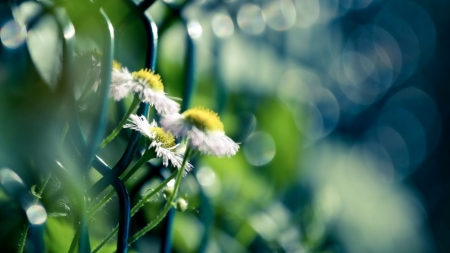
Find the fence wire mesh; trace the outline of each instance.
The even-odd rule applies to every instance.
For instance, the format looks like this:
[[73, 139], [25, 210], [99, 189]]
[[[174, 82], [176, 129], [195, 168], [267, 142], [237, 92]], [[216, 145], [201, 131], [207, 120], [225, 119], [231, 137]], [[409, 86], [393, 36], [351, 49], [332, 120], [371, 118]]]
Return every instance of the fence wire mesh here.
[[[0, 2], [0, 242], [2, 252], [227, 252], [395, 253], [449, 252], [450, 246], [448, 150], [449, 100], [450, 89], [444, 84], [448, 79], [449, 3], [445, 0], [272, 0], [250, 1], [224, 0], [142, 0], [76, 0], [28, 1], [10, 0]], [[152, 145], [156, 139], [156, 123], [161, 126], [168, 116], [159, 110], [170, 110], [170, 105], [144, 101], [149, 95], [132, 82], [162, 81], [148, 72], [159, 73], [164, 83], [160, 95], [176, 101], [180, 114], [197, 108], [191, 116], [183, 114], [184, 123], [197, 124], [195, 114], [203, 111], [194, 106], [208, 107], [217, 112], [199, 128], [201, 133], [225, 132], [243, 148], [231, 159], [217, 159], [212, 156], [200, 156], [205, 149], [191, 150], [202, 145], [215, 148], [207, 155], [233, 156], [237, 148], [220, 153], [225, 146], [220, 138], [199, 143], [177, 136], [167, 149], [191, 156], [189, 162], [171, 152], [169, 166]], [[195, 167], [183, 177], [183, 165]], [[171, 127], [171, 131], [182, 132], [182, 128]]]

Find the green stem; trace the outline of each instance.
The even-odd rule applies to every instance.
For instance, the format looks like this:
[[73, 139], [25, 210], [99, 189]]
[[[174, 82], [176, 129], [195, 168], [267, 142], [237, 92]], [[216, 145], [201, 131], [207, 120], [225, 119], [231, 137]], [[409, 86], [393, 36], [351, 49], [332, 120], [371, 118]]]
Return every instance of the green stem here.
[[[133, 217], [139, 210], [142, 206], [144, 206], [147, 201], [157, 193], [162, 190], [163, 187], [178, 174], [176, 170], [172, 175], [162, 182], [160, 185], [145, 196], [132, 208], [131, 213], [131, 217]], [[114, 229], [92, 252], [92, 253], [96, 253], [110, 240], [118, 231], [118, 224]]]
[[[45, 181], [43, 185], [38, 193], [38, 195], [41, 199], [42, 197], [42, 193], [43, 195], [44, 190], [46, 187], [51, 177], [51, 174], [53, 173], [50, 172]], [[38, 202], [38, 198], [35, 198], [34, 204], [36, 204]]]
[[[156, 156], [155, 152], [147, 149], [143, 155], [129, 171], [124, 175], [120, 178], [125, 182], [144, 164], [148, 161]], [[92, 208], [88, 211], [87, 216], [88, 220], [106, 204], [116, 193], [113, 189], [107, 195]], [[93, 252], [96, 252], [107, 243], [118, 230], [117, 227], [109, 236], [109, 238], [105, 238], [102, 242]], [[79, 240], [80, 234], [80, 230], [81, 229], [77, 228], [76, 233], [72, 242], [69, 252], [73, 252], [75, 246], [74, 242]]]
[[178, 171], [177, 177], [175, 183], [174, 190], [173, 194], [169, 197], [163, 209], [158, 215], [155, 219], [129, 239], [128, 241], [129, 245], [130, 245], [137, 240], [142, 236], [148, 232], [157, 225], [158, 225], [160, 221], [164, 218], [172, 206], [172, 203], [176, 196], [180, 185], [181, 179], [183, 175], [185, 165], [192, 151], [188, 148], [186, 151], [183, 161], [182, 166]]
[[131, 217], [134, 216], [135, 212], [136, 214], [140, 208], [145, 205], [146, 202], [154, 195], [161, 190], [162, 190], [163, 187], [166, 186], [169, 181], [173, 179], [177, 175], [177, 171], [175, 171], [172, 175], [165, 180], [156, 188], [151, 192], [145, 196], [132, 208], [131, 213]]
[[22, 233], [22, 235], [20, 241], [19, 247], [17, 252], [20, 253], [22, 253], [24, 249], [26, 241], [27, 234], [29, 229], [29, 225], [27, 224], [26, 224]]
[[[86, 224], [83, 224], [83, 219], [87, 219], [84, 222], [87, 222], [88, 219], [83, 215], [86, 215], [86, 204], [85, 204], [83, 196], [77, 196], [78, 198], [79, 203], [83, 203], [79, 206], [79, 210], [76, 211], [79, 212], [79, 213], [81, 217], [80, 218], [81, 222], [79, 222], [77, 228], [74, 230], [76, 231], [71, 243], [70, 246], [68, 253], [73, 253], [75, 250], [77, 245], [81, 246], [80, 239], [84, 239], [81, 237], [86, 234], [87, 230], [87, 228]], [[79, 249], [83, 252], [86, 252], [86, 248]]]
[[68, 253], [73, 253], [77, 244], [77, 243], [79, 240], [81, 234], [81, 230], [79, 225], [76, 230], [76, 232], [73, 239], [72, 240]]
[[[125, 182], [144, 164], [148, 161], [156, 156], [155, 152], [153, 150], [149, 150], [147, 149], [143, 155], [136, 163], [125, 175], [121, 176], [122, 181]], [[88, 219], [89, 219], [99, 210], [116, 194], [114, 190], [111, 190], [105, 197], [92, 208], [88, 211]]]
[[119, 226], [117, 224], [116, 226], [110, 234], [92, 251], [92, 253], [96, 253], [100, 251], [105, 244], [106, 246], [106, 243], [112, 239], [112, 238], [118, 231]]
[[[24, 249], [26, 243], [26, 239], [29, 228], [29, 226], [30, 225], [26, 224], [24, 229], [22, 233], [22, 236], [20, 240], [18, 251], [18, 253], [22, 253]], [[43, 192], [47, 185], [51, 176], [51, 174], [50, 172], [40, 190], [37, 194], [40, 197], [42, 197]], [[34, 204], [38, 204], [37, 203], [39, 199], [38, 197], [35, 197]]]
[[156, 157], [156, 154], [154, 149], [147, 149], [140, 159], [136, 163], [126, 174], [120, 176], [120, 177], [124, 183], [125, 182], [143, 165], [148, 161]]
[[121, 130], [123, 126], [126, 122], [130, 115], [136, 108], [138, 105], [140, 101], [139, 97], [136, 95], [134, 98], [132, 103], [128, 110], [122, 119], [116, 127], [108, 137], [104, 139], [100, 145], [100, 149], [104, 148], [104, 147], [116, 137]]

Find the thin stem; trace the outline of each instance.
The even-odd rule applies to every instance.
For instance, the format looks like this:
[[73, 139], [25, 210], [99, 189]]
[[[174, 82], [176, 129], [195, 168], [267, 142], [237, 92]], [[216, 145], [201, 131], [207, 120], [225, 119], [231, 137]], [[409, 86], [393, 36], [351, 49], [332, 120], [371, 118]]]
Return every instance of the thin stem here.
[[[145, 196], [132, 208], [131, 213], [131, 217], [133, 217], [139, 210], [142, 206], [144, 206], [147, 201], [153, 196], [157, 193], [171, 180], [177, 175], [177, 171], [175, 171], [172, 175], [162, 182], [160, 185]], [[105, 246], [108, 241], [112, 239], [112, 238], [118, 231], [118, 224], [107, 236], [92, 252], [93, 253], [97, 253], [104, 246]]]
[[[37, 195], [41, 198], [45, 188], [46, 188], [47, 185], [51, 177], [51, 174], [53, 173], [50, 172], [45, 181], [43, 185]], [[34, 203], [35, 205], [38, 202], [38, 198], [36, 196]]]
[[[29, 228], [29, 226], [30, 225], [26, 224], [22, 233], [19, 244], [18, 253], [22, 253], [24, 249], [26, 243], [26, 239]], [[37, 194], [40, 197], [42, 197], [43, 192], [47, 185], [51, 176], [51, 174], [50, 172], [40, 190]], [[39, 202], [39, 197], [35, 197], [34, 204], [37, 204], [38, 200]]]
[[74, 252], [76, 246], [78, 241], [79, 241], [80, 236], [81, 232], [80, 226], [78, 226], [76, 230], [76, 232], [73, 239], [72, 240], [68, 253], [70, 253]]
[[181, 179], [183, 175], [185, 165], [191, 153], [191, 149], [188, 148], [188, 149], [185, 154], [183, 161], [182, 166], [178, 171], [173, 193], [168, 199], [163, 209], [154, 220], [138, 232], [128, 240], [129, 245], [130, 245], [142, 236], [148, 232], [157, 225], [158, 225], [160, 221], [164, 218], [172, 206], [172, 203], [176, 196], [180, 185]]
[[104, 147], [116, 137], [121, 130], [123, 126], [126, 122], [130, 115], [136, 108], [140, 102], [140, 100], [138, 96], [136, 95], [134, 98], [132, 103], [128, 110], [122, 119], [116, 127], [108, 137], [104, 139], [100, 145], [100, 149], [104, 148]]
[[63, 131], [60, 137], [60, 146], [62, 146], [64, 142], [65, 138], [69, 128], [69, 124], [70, 123], [66, 122], [64, 127], [63, 130]]
[[166, 186], [169, 181], [173, 179], [177, 175], [177, 171], [175, 171], [172, 175], [165, 180], [156, 188], [151, 192], [145, 196], [132, 208], [131, 212], [131, 216], [135, 216], [133, 215], [138, 212], [141, 207], [144, 206], [147, 201], [154, 195], [161, 190], [162, 190], [163, 187]]
[[[80, 239], [83, 240], [82, 235], [83, 232], [83, 237], [85, 232], [87, 231], [83, 231], [83, 229], [87, 229], [87, 226], [86, 228], [82, 228], [87, 224], [83, 224], [83, 222], [86, 222], [87, 218], [85, 217], [80, 218], [82, 219], [86, 219], [85, 221], [81, 220], [81, 222], [79, 222], [77, 227], [75, 230], [76, 232], [72, 240], [68, 253], [72, 253], [74, 252], [77, 245], [78, 243], [79, 247], [84, 246], [86, 247], [81, 248], [79, 249], [83, 252], [86, 252], [86, 248], [88, 248], [90, 251], [89, 240], [87, 240], [84, 243], [88, 244], [86, 245], [81, 245], [80, 240]], [[83, 205], [81, 211], [84, 212], [85, 212], [85, 203], [81, 204]], [[83, 201], [85, 200], [80, 200]]]
[[22, 233], [21, 239], [20, 240], [19, 247], [17, 252], [20, 253], [22, 253], [24, 249], [26, 241], [27, 234], [29, 229], [29, 225], [27, 224], [26, 224]]
[[106, 246], [106, 243], [112, 239], [112, 238], [118, 231], [119, 226], [117, 224], [116, 226], [110, 234], [92, 251], [92, 253], [96, 253], [100, 251], [105, 244]]
[[144, 164], [151, 159], [155, 158], [156, 156], [156, 154], [154, 150], [152, 149], [147, 149], [140, 159], [136, 163], [126, 174], [120, 176], [120, 177], [124, 183], [125, 182]]
[[[140, 167], [148, 161], [156, 156], [156, 154], [151, 150], [146, 150], [142, 157], [136, 162], [136, 163], [125, 175], [121, 176], [122, 181], [125, 183]], [[92, 208], [88, 211], [88, 219], [89, 219], [99, 210], [117, 193], [113, 190], [111, 190], [107, 195]]]

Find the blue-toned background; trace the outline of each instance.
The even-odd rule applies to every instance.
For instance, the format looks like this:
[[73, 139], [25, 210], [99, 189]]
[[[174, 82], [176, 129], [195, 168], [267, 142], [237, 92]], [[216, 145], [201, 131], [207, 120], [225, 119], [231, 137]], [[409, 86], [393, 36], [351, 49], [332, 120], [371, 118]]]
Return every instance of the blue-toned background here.
[[[146, 12], [155, 22], [160, 33], [156, 72], [161, 74], [167, 94], [189, 100], [190, 106], [206, 106], [218, 112], [223, 120], [227, 134], [242, 145], [239, 153], [231, 158], [198, 157], [195, 170], [182, 181], [181, 193], [189, 202], [188, 212], [176, 213], [173, 231], [174, 252], [225, 252], [420, 253], [444, 253], [450, 251], [449, 146], [449, 84], [450, 2], [443, 0], [428, 1], [422, 0], [305, 0], [223, 1], [211, 0], [183, 2], [184, 1], [156, 1]], [[26, 29], [27, 19], [40, 9], [32, 0], [15, 4], [0, 3], [0, 167], [13, 169], [29, 187], [40, 183], [52, 166], [56, 152], [70, 163], [74, 156], [57, 145], [65, 120], [66, 92], [57, 88], [61, 68], [62, 42], [55, 19], [45, 15], [32, 29]], [[66, 252], [71, 242], [75, 221], [72, 212], [78, 204], [71, 196], [71, 189], [57, 174], [51, 178], [42, 202], [48, 212], [63, 213], [63, 217], [49, 217], [44, 228], [44, 241], [48, 252]], [[116, 35], [114, 57], [134, 72], [145, 65], [147, 40], [138, 17], [129, 16], [130, 8], [122, 0], [103, 1], [103, 7], [115, 27], [127, 24]], [[104, 50], [101, 27], [84, 2], [64, 1], [61, 5], [61, 16], [69, 17], [75, 28], [75, 51], [78, 55], [92, 49]], [[26, 217], [15, 201], [0, 191], [0, 242], [7, 252], [15, 252]], [[89, 224], [92, 245], [96, 245], [117, 223], [117, 203], [114, 199]], [[149, 168], [140, 171], [127, 185], [132, 202], [136, 202], [145, 191], [155, 183]], [[98, 155], [109, 164], [116, 163], [127, 143], [129, 132], [124, 132]], [[130, 234], [152, 220], [164, 198], [160, 195], [132, 220]], [[157, 228], [129, 249], [136, 252], [158, 252], [161, 244], [161, 228]], [[121, 104], [110, 101], [107, 132], [113, 130], [132, 99]], [[78, 108], [85, 133], [96, 116], [94, 95], [92, 102]], [[195, 83], [192, 98], [185, 97], [184, 84], [191, 73]], [[101, 177], [92, 170], [79, 185], [91, 185]], [[85, 72], [79, 63], [74, 68], [74, 79]], [[106, 251], [115, 249], [113, 240]]]

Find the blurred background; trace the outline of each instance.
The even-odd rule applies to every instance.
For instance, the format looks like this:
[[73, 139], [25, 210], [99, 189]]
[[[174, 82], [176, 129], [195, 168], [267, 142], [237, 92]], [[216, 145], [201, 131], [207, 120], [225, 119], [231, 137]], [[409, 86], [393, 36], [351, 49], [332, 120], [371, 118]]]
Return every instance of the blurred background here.
[[[290, 252], [351, 253], [450, 253], [449, 130], [449, 71], [450, 15], [450, 2], [443, 0], [267, 0], [253, 1], [231, 0], [208, 0], [198, 1], [168, 0], [155, 2], [145, 13], [154, 20], [159, 32], [156, 71], [162, 75], [167, 94], [185, 99], [190, 107], [199, 105], [211, 108], [220, 114], [227, 134], [242, 145], [239, 153], [231, 158], [196, 157], [195, 168], [182, 182], [181, 194], [189, 201], [187, 212], [174, 214], [173, 252]], [[0, 3], [0, 167], [13, 169], [28, 188], [41, 183], [49, 171], [53, 171], [55, 156], [71, 161], [74, 155], [56, 146], [66, 119], [62, 109], [66, 98], [58, 86], [63, 48], [57, 20], [46, 14], [31, 29], [25, 28], [30, 17], [41, 11], [42, 6], [32, 1]], [[125, 1], [110, 0], [101, 2], [114, 27], [122, 26], [115, 36], [115, 58], [132, 71], [144, 67], [148, 43], [143, 24]], [[65, 215], [48, 218], [43, 231], [48, 252], [64, 252], [68, 250], [76, 220], [70, 213], [78, 203], [71, 196], [72, 189], [54, 171], [42, 201], [47, 211]], [[77, 56], [94, 49], [102, 51], [102, 31], [98, 20], [90, 15], [84, 2], [64, 1], [59, 3], [59, 15], [69, 17], [75, 28], [75, 52]], [[26, 218], [12, 197], [0, 191], [0, 240], [8, 253], [15, 251]], [[127, 185], [133, 202], [160, 181], [155, 175], [167, 173], [156, 161], [138, 173]], [[117, 222], [117, 200], [112, 200], [89, 225], [92, 246], [104, 238]], [[159, 209], [165, 198], [156, 196], [132, 221], [130, 235], [149, 222]], [[132, 246], [130, 252], [157, 252], [161, 245], [162, 230], [160, 226]], [[129, 132], [124, 132], [99, 154], [109, 165], [116, 163], [127, 143]], [[107, 132], [113, 129], [131, 101], [120, 103], [110, 102]], [[97, 116], [87, 103], [80, 106], [80, 119], [86, 125]], [[83, 181], [90, 186], [101, 177], [92, 170]], [[194, 88], [191, 96], [186, 97], [185, 82], [192, 77]], [[84, 65], [76, 62], [76, 79]], [[104, 250], [114, 250], [115, 240]]]

